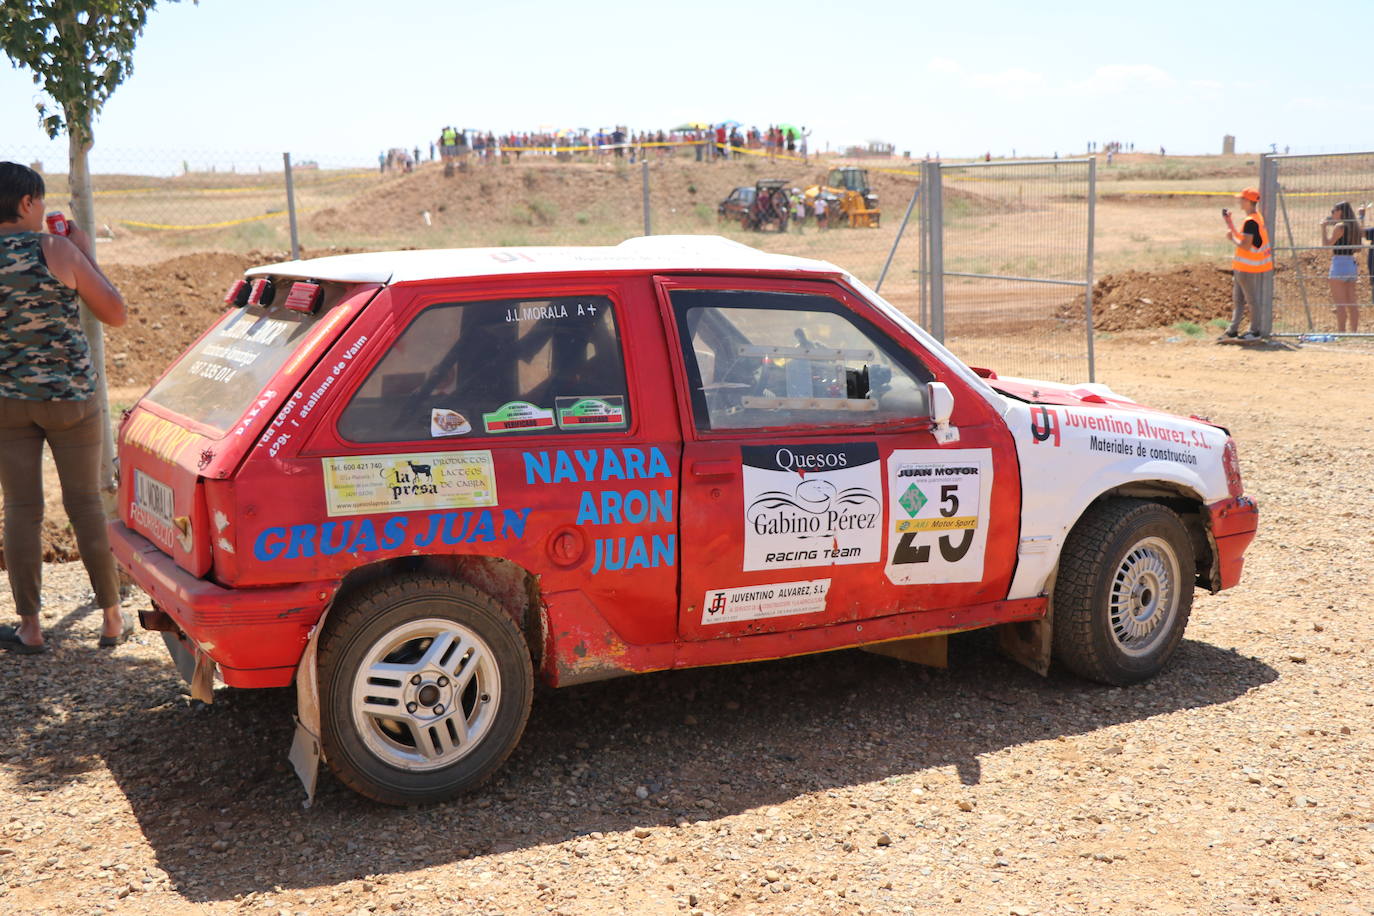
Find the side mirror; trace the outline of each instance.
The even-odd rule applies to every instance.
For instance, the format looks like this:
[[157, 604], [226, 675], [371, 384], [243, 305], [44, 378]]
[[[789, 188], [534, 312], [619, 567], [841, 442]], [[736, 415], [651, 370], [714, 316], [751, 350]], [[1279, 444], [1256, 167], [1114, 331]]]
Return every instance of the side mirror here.
[[949, 425], [955, 403], [954, 395], [943, 382], [931, 382], [927, 384], [930, 415], [934, 425], [933, 432], [938, 442], [943, 443], [957, 442], [959, 438], [959, 431]]
[[928, 387], [928, 402], [930, 406], [931, 417], [936, 426], [943, 426], [947, 425], [952, 414], [954, 406], [954, 397], [948, 386], [940, 382], [929, 382]]

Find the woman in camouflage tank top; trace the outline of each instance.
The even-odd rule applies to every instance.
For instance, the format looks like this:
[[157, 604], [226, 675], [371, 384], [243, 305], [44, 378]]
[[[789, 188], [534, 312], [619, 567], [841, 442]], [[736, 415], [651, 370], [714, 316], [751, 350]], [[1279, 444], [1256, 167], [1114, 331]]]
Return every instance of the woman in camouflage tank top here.
[[97, 391], [97, 375], [79, 319], [79, 298], [101, 322], [120, 327], [126, 320], [126, 307], [120, 295], [93, 263], [90, 238], [74, 225], [66, 238], [44, 233], [45, 189], [41, 175], [23, 165], [0, 161], [0, 485], [4, 500], [4, 558], [20, 625], [0, 627], [0, 647], [27, 655], [47, 650], [39, 622], [42, 566], [41, 531], [43, 515], [42, 450], [47, 441], [57, 469], [67, 513], [104, 619], [99, 644], [110, 648], [127, 638], [132, 627], [119, 608], [118, 578], [107, 537], [100, 487], [102, 426]]

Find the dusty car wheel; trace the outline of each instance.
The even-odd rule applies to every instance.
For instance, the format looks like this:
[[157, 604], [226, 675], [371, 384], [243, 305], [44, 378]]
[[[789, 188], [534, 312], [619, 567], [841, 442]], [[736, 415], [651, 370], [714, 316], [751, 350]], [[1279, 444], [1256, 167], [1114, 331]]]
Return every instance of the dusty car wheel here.
[[1165, 506], [1140, 500], [1123, 499], [1104, 502], [1089, 509], [1071, 532], [1064, 548], [1052, 598], [1054, 655], [1061, 663], [1083, 677], [1109, 684], [1124, 685], [1147, 679], [1161, 670], [1180, 643], [1191, 611], [1196, 563], [1188, 531], [1177, 514]]
[[380, 802], [399, 805], [428, 803], [446, 799], [480, 783], [499, 767], [521, 739], [534, 694], [532, 666], [523, 635], [512, 619], [488, 596], [451, 579], [417, 574], [383, 580], [360, 591], [331, 614], [319, 644], [322, 742], [331, 770], [351, 788]]

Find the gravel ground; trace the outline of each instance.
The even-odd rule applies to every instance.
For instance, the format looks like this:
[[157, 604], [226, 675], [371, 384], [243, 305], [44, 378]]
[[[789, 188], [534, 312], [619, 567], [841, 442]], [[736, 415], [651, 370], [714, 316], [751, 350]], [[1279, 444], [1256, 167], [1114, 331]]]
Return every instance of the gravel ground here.
[[[1136, 689], [1105, 689], [1059, 673], [1043, 680], [996, 655], [982, 633], [955, 641], [949, 670], [933, 670], [859, 652], [647, 676], [540, 693], [524, 741], [494, 782], [457, 801], [428, 809], [394, 810], [366, 802], [327, 777], [310, 810], [285, 762], [294, 697], [290, 691], [219, 691], [214, 706], [193, 708], [153, 632], [109, 653], [95, 649], [98, 620], [79, 564], [49, 566], [45, 620], [55, 650], [42, 657], [0, 656], [0, 911], [7, 913], [629, 913], [1374, 914], [1374, 815], [1367, 775], [1374, 767], [1369, 566], [1374, 480], [1370, 355], [1336, 347], [1258, 352], [1135, 332], [1101, 345], [1101, 377], [1120, 391], [1177, 411], [1210, 415], [1237, 435], [1248, 491], [1261, 502], [1261, 528], [1240, 587], [1218, 596], [1198, 595], [1188, 636], [1169, 670]], [[8, 594], [0, 600], [0, 619], [14, 614]]]

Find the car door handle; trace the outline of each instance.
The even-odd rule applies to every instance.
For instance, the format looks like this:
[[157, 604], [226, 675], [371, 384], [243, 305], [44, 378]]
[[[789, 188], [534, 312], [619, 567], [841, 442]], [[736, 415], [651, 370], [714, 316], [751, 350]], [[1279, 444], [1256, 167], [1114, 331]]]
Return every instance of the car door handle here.
[[706, 478], [713, 477], [733, 477], [737, 473], [738, 463], [730, 460], [702, 460], [692, 462], [691, 469], [693, 476]]

